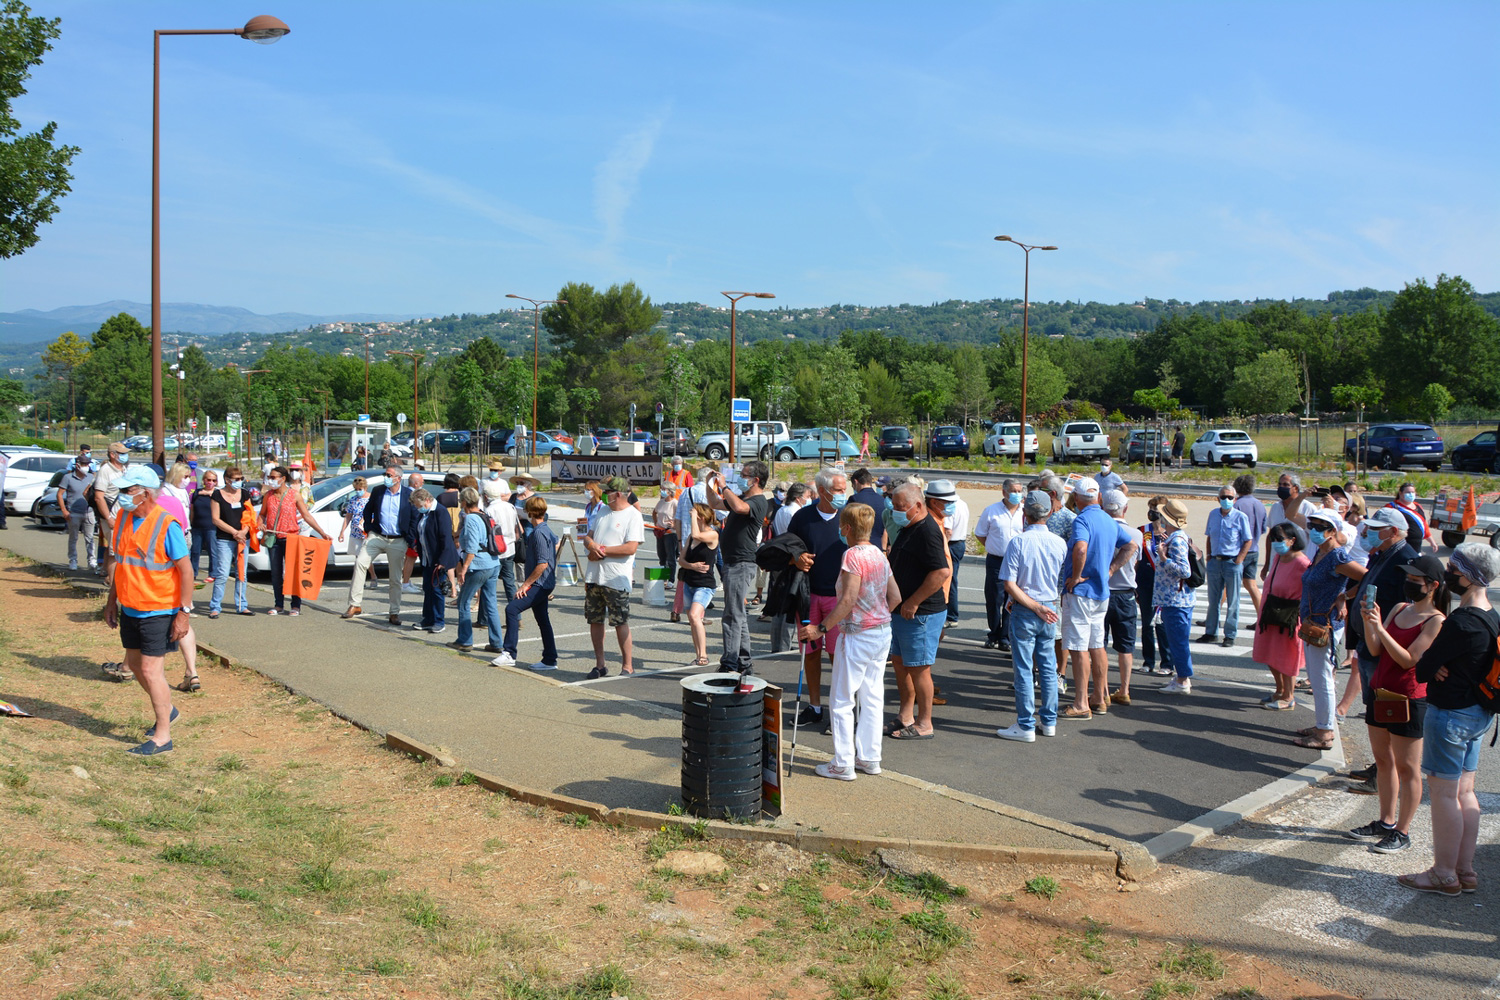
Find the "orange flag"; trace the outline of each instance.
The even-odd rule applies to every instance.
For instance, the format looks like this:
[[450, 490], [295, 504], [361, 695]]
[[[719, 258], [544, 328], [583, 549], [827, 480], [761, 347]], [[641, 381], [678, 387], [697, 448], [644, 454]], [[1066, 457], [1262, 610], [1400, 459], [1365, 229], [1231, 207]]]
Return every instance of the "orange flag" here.
[[287, 548], [283, 589], [288, 594], [315, 601], [319, 595], [332, 544], [329, 540], [308, 536], [290, 535], [286, 538]]
[[1472, 529], [1477, 524], [1477, 509], [1475, 499], [1474, 488], [1471, 484], [1467, 491], [1463, 515], [1460, 524], [1460, 530], [1466, 532]]
[[303, 461], [303, 469], [302, 474], [304, 483], [310, 485], [313, 481], [316, 470], [312, 457], [311, 441], [309, 439], [305, 446], [305, 451]]

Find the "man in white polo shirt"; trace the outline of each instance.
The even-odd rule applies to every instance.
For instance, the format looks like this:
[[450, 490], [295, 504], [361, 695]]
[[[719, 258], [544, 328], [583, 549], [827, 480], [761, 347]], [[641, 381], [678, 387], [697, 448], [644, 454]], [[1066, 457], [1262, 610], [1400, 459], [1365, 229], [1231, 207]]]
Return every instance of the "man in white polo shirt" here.
[[630, 485], [622, 477], [611, 477], [602, 484], [609, 510], [599, 517], [591, 533], [584, 538], [588, 561], [585, 570], [585, 620], [589, 624], [596, 665], [588, 675], [589, 680], [607, 676], [604, 655], [604, 636], [606, 620], [614, 627], [622, 657], [622, 674], [633, 674], [633, 645], [629, 623], [629, 598], [632, 586], [635, 553], [644, 539], [644, 522], [640, 510], [629, 503]]
[[1012, 537], [1022, 530], [1022, 502], [1024, 498], [1019, 485], [1013, 480], [1008, 479], [1003, 482], [1001, 499], [985, 508], [974, 524], [974, 535], [985, 548], [984, 598], [986, 607], [988, 631], [984, 649], [997, 648], [1006, 653], [1011, 650], [1007, 634], [1009, 613], [1000, 576], [1006, 550]]

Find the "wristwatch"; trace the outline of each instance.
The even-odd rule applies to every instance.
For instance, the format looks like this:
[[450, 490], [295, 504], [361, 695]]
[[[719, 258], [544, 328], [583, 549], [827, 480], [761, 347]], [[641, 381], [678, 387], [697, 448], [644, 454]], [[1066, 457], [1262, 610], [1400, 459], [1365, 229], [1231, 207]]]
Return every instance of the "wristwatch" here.
[[817, 627], [821, 635], [826, 635], [829, 631], [827, 626], [823, 623], [819, 623]]

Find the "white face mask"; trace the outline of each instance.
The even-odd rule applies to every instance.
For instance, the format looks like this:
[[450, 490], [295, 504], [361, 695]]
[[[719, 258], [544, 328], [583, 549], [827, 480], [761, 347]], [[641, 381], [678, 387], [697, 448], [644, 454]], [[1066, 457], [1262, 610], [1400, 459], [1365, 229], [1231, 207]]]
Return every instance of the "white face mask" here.
[[301, 473], [300, 470], [292, 470], [290, 474], [293, 482], [300, 481], [301, 477]]

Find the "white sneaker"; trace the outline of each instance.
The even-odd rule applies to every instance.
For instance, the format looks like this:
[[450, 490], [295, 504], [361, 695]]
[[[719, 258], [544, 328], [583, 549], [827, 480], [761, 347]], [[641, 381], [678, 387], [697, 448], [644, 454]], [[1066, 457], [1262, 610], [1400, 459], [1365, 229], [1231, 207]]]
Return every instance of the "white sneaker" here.
[[1056, 729], [1055, 725], [1047, 725], [1043, 724], [1038, 726], [1038, 730], [1043, 737], [1055, 737], [1056, 733]]
[[848, 769], [837, 767], [830, 762], [816, 765], [814, 773], [826, 778], [847, 781], [852, 781], [857, 778], [852, 769]]
[[1190, 682], [1179, 683], [1176, 678], [1159, 688], [1163, 693], [1172, 694], [1187, 694], [1191, 693]]
[[530, 669], [537, 672], [554, 671], [558, 669], [557, 664], [548, 664], [544, 662], [536, 662], [531, 665]]
[[996, 735], [1000, 738], [1007, 740], [1026, 743], [1033, 743], [1037, 739], [1034, 730], [1024, 729], [1017, 723], [1009, 727], [996, 730]]
[[880, 775], [882, 772], [879, 762], [867, 761], [863, 761], [856, 759], [854, 767], [858, 771], [870, 775]]
[[69, 571], [78, 571], [78, 564], [76, 559], [71, 559], [69, 562]]
[[401, 586], [401, 592], [409, 594], [417, 594], [421, 593], [421, 588], [418, 584], [407, 582]]
[[491, 665], [504, 667], [513, 666], [517, 663], [512, 653], [502, 651], [490, 661]]

